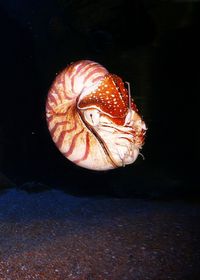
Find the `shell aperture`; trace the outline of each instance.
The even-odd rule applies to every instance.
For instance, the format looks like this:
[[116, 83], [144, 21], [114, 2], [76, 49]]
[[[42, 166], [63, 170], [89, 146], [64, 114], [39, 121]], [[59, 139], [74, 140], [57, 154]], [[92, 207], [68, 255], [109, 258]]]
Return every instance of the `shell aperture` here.
[[49, 91], [46, 104], [46, 117], [48, 126], [51, 136], [57, 147], [64, 156], [76, 164], [82, 167], [95, 170], [106, 170], [111, 169], [129, 164], [135, 161], [144, 142], [146, 127], [144, 122], [139, 115], [135, 104], [130, 96], [130, 91], [126, 89], [121, 78], [116, 75], [110, 73], [101, 65], [95, 62], [87, 60], [82, 60], [71, 64], [58, 75], [54, 81]]

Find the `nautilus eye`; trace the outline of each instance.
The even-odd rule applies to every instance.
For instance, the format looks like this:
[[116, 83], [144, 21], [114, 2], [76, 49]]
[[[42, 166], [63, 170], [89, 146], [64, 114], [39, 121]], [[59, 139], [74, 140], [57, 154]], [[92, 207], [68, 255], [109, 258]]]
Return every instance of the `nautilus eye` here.
[[85, 168], [96, 170], [107, 170], [133, 163], [136, 159], [143, 145], [146, 131], [146, 126], [139, 114], [137, 108], [130, 95], [130, 85], [126, 88], [121, 78], [116, 75], [110, 73], [101, 65], [95, 62], [87, 60], [82, 60], [71, 64], [58, 75], [54, 81], [49, 91], [46, 104], [46, 117], [49, 130], [52, 138], [60, 152], [68, 159], [76, 164]]

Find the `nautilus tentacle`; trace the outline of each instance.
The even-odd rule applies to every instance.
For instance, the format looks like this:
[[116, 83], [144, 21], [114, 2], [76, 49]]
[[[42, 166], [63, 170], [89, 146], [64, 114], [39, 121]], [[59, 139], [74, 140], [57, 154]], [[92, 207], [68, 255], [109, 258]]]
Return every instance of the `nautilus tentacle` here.
[[71, 64], [57, 76], [49, 91], [46, 106], [46, 116], [49, 130], [53, 140], [58, 148], [64, 156], [76, 164], [89, 169], [98, 170], [105, 170], [127, 165], [135, 161], [143, 144], [146, 128], [145, 124], [139, 115], [136, 107], [130, 95], [130, 86], [126, 89], [123, 82], [120, 77], [110, 73], [101, 65], [95, 62], [87, 60], [83, 60]]

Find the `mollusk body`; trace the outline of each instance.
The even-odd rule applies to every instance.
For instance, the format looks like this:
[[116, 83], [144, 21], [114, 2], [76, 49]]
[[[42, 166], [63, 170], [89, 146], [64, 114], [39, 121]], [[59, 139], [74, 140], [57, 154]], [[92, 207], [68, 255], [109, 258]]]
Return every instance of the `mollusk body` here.
[[101, 65], [95, 62], [87, 60], [83, 60], [71, 64], [57, 76], [49, 91], [46, 104], [46, 116], [49, 130], [53, 140], [58, 148], [65, 157], [76, 164], [85, 168], [96, 170], [105, 170], [127, 165], [135, 161], [143, 144], [146, 128], [145, 124], [139, 115], [136, 107], [130, 96], [130, 92], [125, 87], [123, 82], [120, 77], [110, 73]]

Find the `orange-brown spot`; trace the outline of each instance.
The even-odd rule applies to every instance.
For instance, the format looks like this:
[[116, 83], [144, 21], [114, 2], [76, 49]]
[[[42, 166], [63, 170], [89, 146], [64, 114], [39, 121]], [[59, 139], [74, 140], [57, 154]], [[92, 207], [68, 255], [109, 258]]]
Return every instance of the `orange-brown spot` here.
[[85, 97], [84, 99], [80, 101], [79, 106], [80, 108], [91, 107], [95, 106], [97, 107], [103, 112], [111, 117], [115, 123], [119, 124], [123, 124], [128, 111], [128, 93], [124, 86], [124, 84], [121, 78], [113, 74], [107, 74], [95, 92], [93, 92]]

